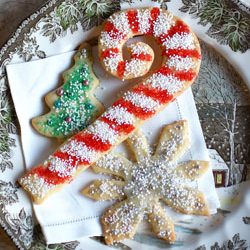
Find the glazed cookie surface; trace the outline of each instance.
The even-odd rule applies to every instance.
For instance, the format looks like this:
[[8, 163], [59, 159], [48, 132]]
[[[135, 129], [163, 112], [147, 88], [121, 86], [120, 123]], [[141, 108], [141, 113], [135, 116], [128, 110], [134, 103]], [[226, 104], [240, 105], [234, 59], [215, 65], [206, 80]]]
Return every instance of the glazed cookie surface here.
[[[24, 176], [19, 179], [19, 183], [31, 196], [36, 203], [40, 203], [53, 193], [59, 191], [64, 185], [69, 183], [81, 172], [94, 163], [101, 157], [125, 140], [146, 121], [163, 109], [191, 85], [195, 79], [198, 73], [200, 64], [200, 50], [199, 43], [195, 35], [185, 23], [168, 12], [157, 8], [147, 8], [143, 9], [134, 9], [122, 11], [115, 14], [110, 17], [111, 19], [117, 15], [133, 16], [128, 23], [124, 23], [124, 27], [129, 27], [130, 32], [128, 35], [126, 28], [120, 37], [120, 28], [121, 22], [108, 21], [108, 32], [105, 23], [99, 41], [101, 42], [104, 32], [107, 36], [107, 42], [115, 45], [120, 42], [120, 39], [126, 39], [130, 38], [130, 33], [138, 34], [137, 28], [145, 31], [147, 35], [155, 37], [157, 42], [161, 44], [163, 58], [161, 67], [132, 87], [118, 98], [100, 117], [84, 130], [78, 133], [69, 139], [51, 155], [46, 161], [27, 172]], [[139, 25], [141, 18], [143, 21], [143, 26]], [[112, 51], [107, 51], [108, 58]]]
[[82, 191], [83, 194], [95, 200], [108, 200], [117, 199], [122, 200], [106, 210], [101, 218], [102, 225], [106, 243], [109, 244], [133, 237], [140, 222], [146, 215], [154, 233], [159, 237], [169, 242], [175, 242], [174, 223], [167, 214], [160, 202], [160, 200], [176, 211], [187, 214], [205, 215], [209, 215], [209, 209], [204, 196], [199, 190], [189, 186], [192, 181], [198, 179], [207, 171], [209, 164], [207, 161], [192, 160], [180, 163], [176, 163], [190, 146], [187, 121], [180, 121], [166, 125], [162, 131], [158, 145], [153, 155], [150, 153], [149, 146], [145, 137], [141, 132], [137, 131], [126, 140], [135, 155], [136, 162], [132, 162], [120, 155], [115, 153], [110, 153], [99, 160], [92, 166], [93, 170], [98, 173], [110, 174], [120, 177], [122, 180], [98, 180], [94, 181]]
[[63, 85], [46, 95], [45, 100], [47, 104], [51, 109], [49, 113], [32, 119], [32, 125], [38, 132], [48, 137], [65, 138], [70, 136], [82, 130], [97, 118], [104, 110], [103, 105], [94, 97], [94, 91], [100, 83], [93, 72], [92, 65], [93, 67], [93, 60], [91, 54], [91, 48], [88, 44], [84, 43], [79, 48], [74, 57], [74, 66], [70, 69], [63, 73]]

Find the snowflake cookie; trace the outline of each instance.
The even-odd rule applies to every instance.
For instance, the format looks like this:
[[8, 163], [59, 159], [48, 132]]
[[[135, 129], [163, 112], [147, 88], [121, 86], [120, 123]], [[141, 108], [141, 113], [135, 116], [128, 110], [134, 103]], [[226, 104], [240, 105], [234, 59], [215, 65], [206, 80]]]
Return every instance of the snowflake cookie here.
[[165, 126], [161, 134], [159, 142], [153, 155], [150, 154], [149, 146], [145, 137], [141, 132], [137, 131], [127, 140], [129, 145], [135, 154], [136, 162], [132, 162], [120, 155], [111, 153], [103, 157], [92, 166], [95, 172], [115, 175], [122, 179], [100, 180], [95, 180], [81, 192], [85, 195], [95, 200], [104, 200], [119, 199], [122, 200], [106, 210], [101, 218], [102, 225], [106, 243], [109, 244], [133, 237], [136, 231], [138, 225], [145, 215], [146, 215], [154, 233], [159, 237], [171, 243], [175, 241], [174, 223], [164, 210], [160, 202], [160, 200], [176, 211], [184, 214], [209, 215], [209, 210], [208, 205], [202, 192], [190, 186], [191, 182], [199, 178], [208, 170], [209, 162], [196, 160], [191, 160], [180, 163], [177, 162], [190, 145], [188, 133], [188, 122], [183, 120]]

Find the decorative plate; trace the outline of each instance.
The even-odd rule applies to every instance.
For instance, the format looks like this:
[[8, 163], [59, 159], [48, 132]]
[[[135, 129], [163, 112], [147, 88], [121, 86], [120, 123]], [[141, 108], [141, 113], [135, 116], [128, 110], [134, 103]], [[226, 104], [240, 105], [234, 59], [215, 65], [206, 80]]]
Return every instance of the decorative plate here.
[[[211, 230], [204, 232], [199, 228], [193, 228], [190, 222], [181, 223], [179, 230], [192, 235], [194, 240], [188, 244], [181, 242], [171, 245], [144, 233], [137, 234], [134, 239], [117, 244], [112, 248], [125, 249], [160, 249], [173, 247], [177, 249], [237, 249], [242, 250], [250, 247], [250, 196], [249, 192], [250, 182], [250, 99], [248, 88], [250, 84], [247, 63], [250, 51], [250, 1], [225, 0], [221, 1], [211, 0], [202, 1], [198, 0], [149, 0], [145, 1], [127, 0], [117, 1], [105, 0], [69, 0], [61, 1], [51, 0], [42, 8], [23, 22], [12, 37], [0, 51], [0, 201], [0, 223], [19, 249], [87, 249], [106, 249], [102, 237], [94, 237], [78, 241], [46, 246], [40, 229], [33, 219], [31, 205], [21, 189], [16, 183], [16, 179], [25, 170], [19, 167], [23, 161], [19, 136], [20, 132], [10, 94], [5, 68], [6, 64], [40, 59], [75, 49], [84, 37], [91, 36], [91, 28], [100, 24], [102, 20], [121, 8], [156, 5], [169, 10], [187, 21], [199, 36], [201, 43], [203, 59], [199, 76], [193, 87], [193, 91], [203, 131], [213, 166], [213, 171], [215, 182], [221, 203], [221, 207], [211, 223]], [[238, 67], [237, 71], [231, 66], [227, 60]], [[214, 48], [218, 49], [224, 56], [223, 58]], [[214, 46], [209, 46], [206, 42]]]

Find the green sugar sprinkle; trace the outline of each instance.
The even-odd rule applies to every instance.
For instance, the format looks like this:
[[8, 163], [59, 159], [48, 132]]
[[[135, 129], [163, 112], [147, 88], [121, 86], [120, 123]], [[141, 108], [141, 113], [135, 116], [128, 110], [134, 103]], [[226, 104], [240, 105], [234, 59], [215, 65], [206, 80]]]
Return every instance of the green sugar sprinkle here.
[[55, 112], [51, 112], [44, 116], [48, 119], [39, 124], [43, 126], [44, 132], [49, 132], [53, 136], [57, 137], [68, 136], [73, 134], [83, 129], [90, 124], [91, 120], [98, 112], [98, 110], [92, 102], [88, 95], [92, 88], [93, 77], [91, 75], [88, 60], [89, 59], [80, 57], [73, 68], [65, 73], [65, 79], [67, 79], [59, 92], [58, 97], [55, 101], [52, 110]]

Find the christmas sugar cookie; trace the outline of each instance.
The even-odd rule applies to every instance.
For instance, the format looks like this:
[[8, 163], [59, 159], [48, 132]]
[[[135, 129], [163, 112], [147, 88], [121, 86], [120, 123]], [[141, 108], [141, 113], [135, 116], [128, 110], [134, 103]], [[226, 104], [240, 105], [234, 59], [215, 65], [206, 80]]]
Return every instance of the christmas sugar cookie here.
[[45, 98], [46, 103], [52, 109], [49, 113], [32, 119], [32, 125], [38, 132], [46, 136], [51, 137], [63, 138], [68, 137], [82, 130], [99, 116], [104, 110], [103, 105], [94, 97], [94, 91], [99, 84], [98, 80], [94, 74], [92, 69], [93, 63], [90, 46], [86, 43], [81, 45], [74, 57], [75, 64], [72, 68], [63, 73], [63, 85], [48, 94]]
[[174, 223], [168, 215], [159, 200], [179, 213], [202, 215], [209, 215], [209, 209], [203, 193], [196, 188], [190, 186], [191, 182], [201, 177], [208, 170], [209, 162], [204, 161], [194, 160], [178, 163], [179, 159], [190, 146], [187, 121], [178, 121], [164, 127], [154, 154], [150, 153], [149, 146], [144, 135], [137, 131], [131, 136], [127, 140], [135, 155], [136, 162], [132, 162], [118, 154], [110, 153], [105, 156], [96, 162], [92, 167], [95, 172], [114, 175], [120, 177], [122, 180], [98, 180], [94, 181], [82, 191], [83, 194], [95, 200], [106, 200], [119, 199], [120, 201], [116, 203], [105, 211], [101, 219], [105, 240], [108, 245], [126, 239], [132, 238], [136, 232], [138, 225], [146, 215], [153, 231], [158, 237], [170, 242], [174, 242], [176, 238], [174, 228]]
[[[170, 12], [156, 8], [144, 8], [140, 9], [133, 9], [121, 11], [114, 14], [103, 23], [103, 30], [99, 38], [99, 54], [100, 60], [107, 72], [121, 79], [131, 79], [145, 75], [150, 70], [154, 57], [154, 53], [148, 44], [141, 42], [133, 43], [128, 46], [128, 51], [130, 54], [130, 60], [123, 59], [123, 47], [129, 38], [140, 35], [152, 36], [162, 49], [163, 61], [164, 67], [170, 70], [172, 74], [176, 71], [184, 71], [188, 72], [191, 68], [199, 67], [200, 52], [199, 54], [199, 44], [194, 35], [186, 24], [178, 18], [173, 16]], [[162, 78], [161, 81], [167, 80]], [[161, 58], [157, 58], [159, 61]]]
[[[19, 183], [31, 196], [36, 203], [41, 203], [53, 193], [58, 191], [66, 184], [70, 183], [79, 173], [83, 171], [126, 139], [145, 122], [163, 109], [191, 85], [195, 79], [198, 73], [200, 64], [200, 50], [199, 43], [195, 35], [185, 23], [167, 11], [156, 8], [147, 8], [143, 9], [134, 9], [126, 10], [113, 14], [105, 23], [101, 32], [99, 42], [100, 53], [105, 52], [100, 55], [100, 60], [104, 60], [102, 57], [114, 59], [120, 52], [116, 53], [118, 45], [122, 44], [132, 36], [140, 34], [145, 34], [153, 37], [160, 45], [162, 52], [162, 63], [159, 69], [152, 72], [145, 78], [125, 92], [96, 120], [84, 130], [78, 133], [69, 139], [60, 147], [45, 161], [32, 169], [19, 179]], [[118, 77], [124, 78], [124, 62], [118, 56], [116, 60], [109, 60], [108, 65], [114, 65], [110, 68], [116, 69]], [[136, 53], [138, 58], [147, 58], [146, 53]], [[113, 73], [105, 67], [108, 72]], [[134, 46], [141, 46], [138, 43]], [[103, 40], [106, 44], [104, 48]]]

